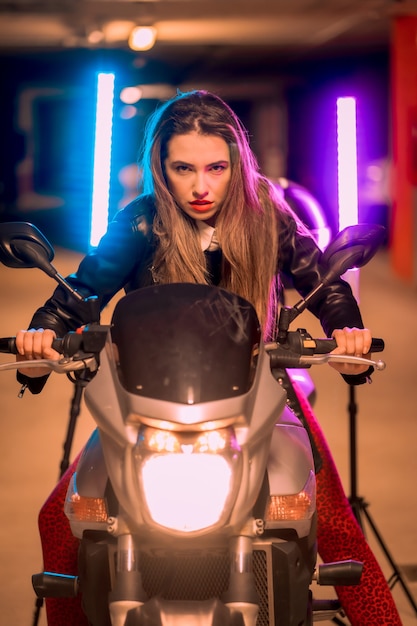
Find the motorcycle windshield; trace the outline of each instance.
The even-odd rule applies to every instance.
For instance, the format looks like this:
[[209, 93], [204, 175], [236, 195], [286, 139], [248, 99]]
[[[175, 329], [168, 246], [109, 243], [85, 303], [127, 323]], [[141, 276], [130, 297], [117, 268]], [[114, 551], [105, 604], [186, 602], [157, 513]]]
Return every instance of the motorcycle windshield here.
[[115, 308], [112, 321], [112, 340], [117, 347], [119, 376], [122, 385], [128, 392], [156, 399], [185, 404], [194, 404], [238, 396], [247, 392], [253, 381], [260, 339], [259, 323], [253, 307], [245, 300], [220, 288], [204, 285], [183, 283], [154, 286], [132, 292], [120, 300]]

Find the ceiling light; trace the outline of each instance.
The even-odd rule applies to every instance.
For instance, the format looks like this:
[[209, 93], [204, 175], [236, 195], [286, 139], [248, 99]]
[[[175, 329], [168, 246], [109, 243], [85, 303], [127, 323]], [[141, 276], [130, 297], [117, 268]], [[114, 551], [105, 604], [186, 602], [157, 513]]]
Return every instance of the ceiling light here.
[[138, 26], [133, 28], [130, 34], [128, 42], [131, 49], [144, 51], [148, 50], [152, 48], [155, 42], [157, 34], [156, 28], [152, 26]]
[[105, 37], [105, 42], [112, 44], [121, 42], [127, 40], [131, 32], [135, 25], [135, 22], [130, 20], [111, 20], [103, 25], [103, 30]]
[[97, 28], [98, 29], [93, 29], [87, 33], [87, 39], [88, 43], [94, 45], [98, 44], [103, 41], [104, 37], [104, 34], [102, 30]]
[[142, 90], [137, 86], [133, 86], [129, 87], [126, 87], [121, 90], [120, 95], [120, 99], [123, 103], [128, 104], [135, 104], [141, 99], [142, 95]]

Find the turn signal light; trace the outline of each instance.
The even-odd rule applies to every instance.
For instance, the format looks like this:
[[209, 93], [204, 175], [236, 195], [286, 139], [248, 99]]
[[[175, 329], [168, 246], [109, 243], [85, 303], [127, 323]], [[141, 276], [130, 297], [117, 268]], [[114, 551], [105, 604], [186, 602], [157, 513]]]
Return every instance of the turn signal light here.
[[309, 519], [313, 514], [315, 507], [315, 479], [314, 475], [311, 471], [309, 478], [303, 490], [296, 494], [282, 495], [271, 495], [266, 508], [265, 521], [293, 521]]

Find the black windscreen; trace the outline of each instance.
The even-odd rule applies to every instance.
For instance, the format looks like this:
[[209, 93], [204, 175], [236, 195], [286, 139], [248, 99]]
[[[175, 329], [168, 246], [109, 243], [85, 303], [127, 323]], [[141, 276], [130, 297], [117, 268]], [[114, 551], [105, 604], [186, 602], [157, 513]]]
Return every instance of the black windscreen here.
[[121, 381], [128, 392], [179, 403], [192, 404], [216, 400], [240, 395], [248, 391], [252, 382], [260, 336], [259, 323], [254, 309], [247, 301], [220, 288], [204, 285], [183, 283], [150, 287], [132, 292], [118, 302], [113, 315], [112, 338], [118, 349]]

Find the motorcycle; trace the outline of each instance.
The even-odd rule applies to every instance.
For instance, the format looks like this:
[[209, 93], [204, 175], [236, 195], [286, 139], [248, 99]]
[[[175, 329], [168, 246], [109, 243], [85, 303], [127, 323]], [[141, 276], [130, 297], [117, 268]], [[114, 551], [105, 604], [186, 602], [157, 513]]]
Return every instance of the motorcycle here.
[[[317, 564], [316, 525], [316, 457], [288, 371], [336, 361], [372, 364], [377, 371], [386, 367], [383, 362], [329, 353], [336, 347], [333, 339], [315, 339], [304, 329], [290, 330], [290, 326], [326, 284], [353, 267], [361, 267], [369, 261], [385, 239], [381, 226], [359, 225], [343, 230], [323, 253], [329, 269], [321, 283], [295, 305], [281, 307], [276, 342], [263, 343], [257, 315], [249, 302], [216, 286], [191, 284], [154, 285], [128, 294], [116, 304], [110, 326], [99, 324], [95, 298], [83, 299], [53, 267], [54, 250], [39, 230], [27, 223], [0, 223], [0, 261], [9, 267], [36, 267], [47, 273], [90, 310], [93, 323], [54, 341], [54, 348], [62, 354], [62, 359], [26, 361], [24, 367], [38, 367], [43, 363], [55, 372], [83, 378], [86, 405], [97, 425], [83, 452], [66, 494], [65, 510], [73, 535], [80, 540], [78, 575], [44, 572], [33, 576], [33, 586], [38, 597], [68, 597], [82, 594], [84, 612], [92, 626], [201, 626], [308, 626], [340, 611], [339, 602], [313, 599], [312, 582], [323, 585], [353, 585], [359, 583], [363, 564], [356, 561]], [[16, 354], [15, 337], [0, 338], [0, 352]], [[383, 350], [383, 340], [373, 339], [372, 352]], [[18, 369], [19, 363], [5, 363], [0, 369]]]

